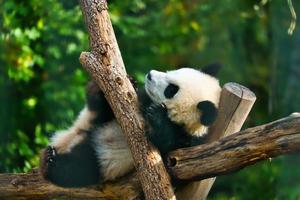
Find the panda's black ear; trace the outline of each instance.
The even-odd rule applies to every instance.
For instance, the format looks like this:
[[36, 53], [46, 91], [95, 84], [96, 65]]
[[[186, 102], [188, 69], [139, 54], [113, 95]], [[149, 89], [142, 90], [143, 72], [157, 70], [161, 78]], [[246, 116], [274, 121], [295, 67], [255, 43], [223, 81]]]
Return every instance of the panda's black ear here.
[[210, 101], [202, 101], [197, 104], [197, 107], [201, 113], [200, 122], [202, 124], [206, 126], [208, 126], [212, 124], [216, 119], [217, 117], [218, 111], [214, 104]]
[[200, 69], [203, 73], [205, 73], [214, 77], [216, 77], [219, 71], [222, 67], [223, 66], [219, 63], [215, 63], [207, 65]]

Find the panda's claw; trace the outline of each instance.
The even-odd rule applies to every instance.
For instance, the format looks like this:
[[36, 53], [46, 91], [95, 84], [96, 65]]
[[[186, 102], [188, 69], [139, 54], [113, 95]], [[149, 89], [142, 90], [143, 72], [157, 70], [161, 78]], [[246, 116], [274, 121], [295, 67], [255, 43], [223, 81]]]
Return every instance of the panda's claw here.
[[40, 160], [40, 171], [43, 177], [47, 179], [47, 178], [49, 175], [49, 170], [56, 166], [56, 157], [58, 156], [57, 152], [55, 148], [51, 146], [49, 146], [42, 150]]
[[57, 153], [55, 148], [51, 146], [48, 146], [46, 152], [47, 150], [47, 157], [46, 159], [48, 163], [53, 163], [55, 160], [55, 156], [56, 158]]

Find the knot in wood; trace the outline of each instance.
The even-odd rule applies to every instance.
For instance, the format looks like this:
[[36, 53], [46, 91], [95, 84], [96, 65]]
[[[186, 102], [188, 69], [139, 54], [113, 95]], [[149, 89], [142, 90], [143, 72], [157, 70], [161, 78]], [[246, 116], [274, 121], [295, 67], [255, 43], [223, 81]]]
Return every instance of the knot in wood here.
[[93, 0], [93, 4], [94, 4], [98, 12], [102, 12], [104, 10], [108, 10], [108, 8], [106, 0]]
[[104, 42], [100, 42], [95, 44], [94, 44], [92, 49], [96, 51], [102, 55], [105, 55], [107, 53], [109, 46], [110, 45]]
[[20, 185], [20, 180], [17, 178], [16, 178], [11, 181], [11, 185], [15, 186], [13, 187], [18, 187], [19, 183]]
[[122, 86], [123, 84], [123, 80], [119, 77], [118, 76], [115, 80], [119, 86]]
[[131, 100], [132, 102], [133, 96], [131, 92], [127, 92], [127, 96], [130, 102]]
[[171, 167], [175, 167], [177, 163], [177, 159], [174, 157], [169, 157], [167, 161], [168, 162], [168, 166]]

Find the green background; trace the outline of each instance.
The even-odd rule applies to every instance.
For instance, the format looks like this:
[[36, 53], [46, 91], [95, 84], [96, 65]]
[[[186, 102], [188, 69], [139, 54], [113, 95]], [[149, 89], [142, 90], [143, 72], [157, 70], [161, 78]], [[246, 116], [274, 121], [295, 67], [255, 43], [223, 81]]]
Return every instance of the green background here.
[[[292, 36], [287, 33], [292, 18], [287, 1], [281, 0], [200, 0], [189, 0], [185, 1], [173, 0], [158, 1], [152, 0], [109, 1], [110, 12], [116, 35], [128, 73], [135, 77], [141, 85], [144, 75], [149, 69], [168, 70], [180, 67], [193, 67], [197, 68], [210, 63], [221, 63], [223, 67], [220, 76], [221, 83], [237, 82], [251, 89], [257, 96], [257, 100], [243, 128], [262, 124], [285, 116], [300, 109], [300, 40], [299, 21]], [[67, 128], [73, 121], [84, 104], [84, 87], [89, 78], [77, 59], [82, 51], [88, 50], [88, 39], [80, 9], [77, 1], [63, 0], [0, 0], [0, 155], [0, 172], [24, 172], [38, 166], [39, 151], [48, 144], [48, 138], [55, 130]], [[219, 177], [208, 199], [300, 199], [300, 158], [299, 153], [262, 162], [233, 174]], [[300, 1], [293, 1], [296, 12], [300, 13]]]

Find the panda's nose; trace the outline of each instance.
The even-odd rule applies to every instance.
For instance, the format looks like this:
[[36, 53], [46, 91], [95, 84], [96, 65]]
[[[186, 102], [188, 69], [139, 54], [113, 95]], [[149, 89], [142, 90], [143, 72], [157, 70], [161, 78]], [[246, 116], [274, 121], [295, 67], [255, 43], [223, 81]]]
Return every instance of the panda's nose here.
[[151, 81], [152, 79], [151, 70], [147, 75], [147, 79]]

